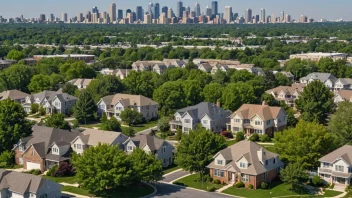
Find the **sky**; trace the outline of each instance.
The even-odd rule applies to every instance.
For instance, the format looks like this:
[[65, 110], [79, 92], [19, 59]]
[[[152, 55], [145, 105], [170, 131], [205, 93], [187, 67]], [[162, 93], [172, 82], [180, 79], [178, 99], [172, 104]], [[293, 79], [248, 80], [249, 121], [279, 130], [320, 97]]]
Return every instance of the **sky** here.
[[[352, 6], [352, 0], [218, 0], [219, 4], [219, 13], [224, 13], [224, 6], [232, 6], [234, 13], [239, 13], [240, 16], [245, 14], [245, 9], [250, 8], [253, 10], [253, 15], [260, 14], [260, 8], [266, 8], [266, 15], [270, 15], [273, 13], [277, 16], [279, 16], [281, 11], [291, 15], [293, 19], [299, 19], [299, 15], [306, 15], [310, 18], [317, 20], [323, 19], [334, 20], [342, 18], [345, 20], [352, 20], [352, 15], [349, 13]], [[109, 4], [116, 3], [118, 9], [123, 9], [124, 11], [129, 8], [134, 11], [137, 5], [142, 5], [146, 12], [149, 0], [12, 0], [8, 1], [2, 0], [0, 7], [0, 16], [6, 17], [15, 17], [23, 14], [25, 18], [39, 18], [39, 14], [46, 14], [47, 16], [51, 13], [60, 18], [62, 13], [68, 13], [69, 17], [77, 16], [78, 13], [85, 13], [94, 6], [97, 6], [100, 12], [107, 11]], [[153, 0], [154, 3], [159, 2], [161, 7], [165, 6], [172, 7], [175, 13], [177, 0]], [[201, 12], [204, 12], [207, 5], [211, 6], [211, 0], [199, 0], [201, 8]], [[184, 6], [190, 6], [192, 11], [196, 0], [183, 0]]]

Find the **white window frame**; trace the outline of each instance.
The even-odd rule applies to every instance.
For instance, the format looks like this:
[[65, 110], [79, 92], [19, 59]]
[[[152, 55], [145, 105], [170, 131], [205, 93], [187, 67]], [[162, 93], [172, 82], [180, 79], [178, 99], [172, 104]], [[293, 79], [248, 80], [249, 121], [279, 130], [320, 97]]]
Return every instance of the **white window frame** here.
[[245, 174], [242, 174], [241, 177], [241, 181], [244, 182], [249, 182], [249, 175]]
[[127, 151], [133, 151], [133, 146], [127, 146]]
[[247, 167], [246, 164], [247, 163], [241, 162], [240, 163], [240, 168], [246, 168]]
[[82, 148], [82, 145], [80, 144], [76, 144], [76, 148], [79, 150], [83, 149]]
[[219, 165], [223, 165], [223, 160], [217, 160], [217, 164]]
[[255, 125], [259, 126], [263, 124], [262, 123], [261, 121], [255, 121]]
[[344, 172], [344, 166], [339, 165], [335, 165], [335, 171], [340, 172]]
[[214, 176], [223, 178], [224, 176], [224, 171], [222, 170], [214, 169]]
[[189, 119], [184, 119], [184, 122], [187, 124], [191, 123], [191, 120]]
[[189, 128], [185, 127], [184, 126], [184, 131], [187, 132], [189, 132]]
[[203, 120], [202, 123], [204, 124], [208, 124], [208, 120]]

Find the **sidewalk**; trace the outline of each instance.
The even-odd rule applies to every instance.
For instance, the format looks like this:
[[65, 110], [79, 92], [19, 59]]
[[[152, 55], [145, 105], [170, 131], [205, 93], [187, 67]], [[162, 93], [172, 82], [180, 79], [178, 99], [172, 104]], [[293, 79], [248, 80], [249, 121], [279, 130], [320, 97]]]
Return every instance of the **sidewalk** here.
[[233, 184], [229, 184], [217, 190], [215, 191], [219, 193], [220, 193], [225, 190], [233, 186]]

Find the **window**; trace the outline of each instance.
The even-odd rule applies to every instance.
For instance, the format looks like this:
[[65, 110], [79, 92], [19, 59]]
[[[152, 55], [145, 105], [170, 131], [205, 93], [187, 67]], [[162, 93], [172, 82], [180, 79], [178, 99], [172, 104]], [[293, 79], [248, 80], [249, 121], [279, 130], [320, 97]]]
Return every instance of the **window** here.
[[44, 194], [39, 197], [41, 198], [48, 198], [47, 194]]
[[217, 160], [217, 164], [219, 165], [223, 165], [223, 160]]
[[81, 144], [78, 144], [76, 145], [77, 149], [82, 149], [82, 148]]
[[249, 175], [243, 174], [241, 176], [241, 181], [244, 182], [249, 182]]
[[203, 120], [202, 123], [204, 124], [208, 124], [208, 120]]
[[267, 181], [267, 172], [265, 172], [264, 175], [264, 181]]
[[331, 167], [330, 166], [330, 164], [329, 163], [325, 163], [324, 161], [323, 166], [325, 168]]
[[20, 145], [22, 146], [19, 146], [19, 151], [24, 151], [24, 149], [25, 151], [24, 146]]
[[244, 124], [246, 124], [250, 123], [250, 120], [248, 119], [244, 119]]
[[276, 163], [276, 159], [274, 157], [273, 162], [274, 165]]
[[240, 162], [240, 168], [246, 168], [246, 163], [242, 162]]
[[163, 159], [163, 164], [166, 164], [166, 159]]
[[267, 167], [268, 164], [268, 160], [265, 160], [265, 164]]
[[344, 172], [344, 166], [339, 165], [335, 165], [335, 171], [342, 172]]
[[266, 124], [267, 122], [267, 125], [269, 125], [271, 124], [271, 120], [267, 120]]
[[35, 152], [33, 148], [32, 151], [32, 156], [34, 156]]
[[242, 121], [239, 119], [235, 119], [236, 124], [237, 123], [240, 123]]
[[189, 128], [185, 127], [184, 126], [184, 131], [187, 132], [189, 131]]
[[262, 125], [262, 122], [260, 121], [255, 121], [255, 125]]
[[128, 146], [127, 149], [128, 151], [132, 151], [133, 149], [133, 147], [132, 146]]
[[235, 132], [239, 132], [240, 130], [240, 128], [238, 127], [233, 127], [233, 131]]
[[164, 146], [162, 152], [165, 153], [166, 151], [166, 146]]
[[190, 119], [185, 119], [184, 122], [186, 123], [190, 123]]
[[262, 130], [256, 129], [253, 131], [258, 134], [262, 134], [264, 132]]
[[220, 170], [214, 169], [214, 176], [220, 177], [224, 177], [224, 171]]

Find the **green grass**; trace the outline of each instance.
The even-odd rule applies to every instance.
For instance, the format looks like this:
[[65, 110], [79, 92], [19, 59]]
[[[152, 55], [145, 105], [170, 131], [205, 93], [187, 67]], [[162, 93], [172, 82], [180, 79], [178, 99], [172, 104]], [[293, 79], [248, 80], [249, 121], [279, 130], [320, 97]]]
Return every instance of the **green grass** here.
[[236, 144], [236, 140], [229, 140], [231, 141], [226, 141], [226, 144], [228, 147], [232, 145]]
[[0, 162], [0, 168], [7, 169], [16, 169], [23, 168], [23, 165], [17, 165], [15, 164], [11, 166], [6, 166], [6, 163], [4, 162]]
[[203, 185], [200, 181], [199, 183], [199, 174], [194, 174], [192, 175], [191, 175], [181, 179], [174, 182], [173, 183], [175, 184], [184, 186], [198, 189], [202, 190], [206, 190], [212, 187], [216, 187], [214, 188], [219, 189], [224, 186], [220, 184], [214, 184], [210, 182], [204, 182]]
[[351, 198], [352, 196], [352, 191], [351, 191], [347, 193], [343, 198]]
[[324, 195], [318, 197], [334, 197], [339, 195], [343, 193], [342, 192], [331, 190], [326, 190], [324, 193]]
[[260, 145], [263, 147], [267, 150], [273, 152], [274, 152], [274, 146], [272, 145]]
[[174, 171], [180, 169], [180, 167], [179, 167], [175, 164], [172, 165], [166, 168], [163, 168], [163, 175]]
[[87, 196], [92, 196], [91, 192], [90, 194], [89, 191], [81, 188], [70, 186], [62, 186], [62, 191], [64, 191], [80, 195]]
[[145, 124], [143, 124], [136, 126], [132, 126], [135, 130], [137, 133], [144, 130], [157, 126], [157, 121], [151, 121]]
[[294, 192], [290, 190], [291, 186], [291, 185], [284, 184], [280, 182], [274, 182], [271, 189], [264, 190], [262, 189], [253, 190], [241, 188], [242, 189], [238, 189], [234, 187], [231, 187], [221, 192], [223, 193], [233, 195], [235, 196], [246, 197], [266, 198], [275, 197], [295, 195], [305, 195], [309, 196], [308, 190], [304, 189], [300, 189], [300, 192]]
[[80, 127], [87, 128], [91, 128], [91, 129], [95, 128], [99, 128], [101, 125], [101, 123], [94, 123], [94, 124], [80, 125]]
[[57, 177], [45, 176], [41, 176], [44, 178], [49, 179], [55, 182], [59, 183], [63, 183], [74, 184], [78, 182], [78, 178], [76, 176], [66, 177]]

